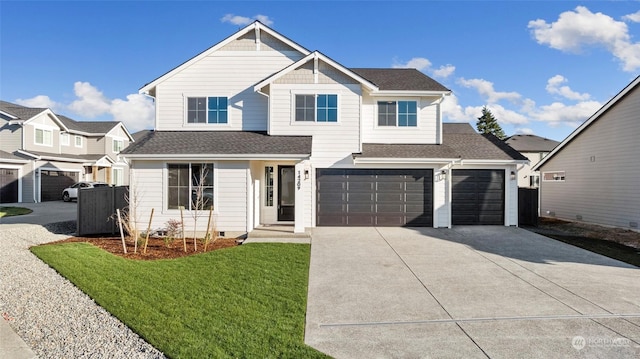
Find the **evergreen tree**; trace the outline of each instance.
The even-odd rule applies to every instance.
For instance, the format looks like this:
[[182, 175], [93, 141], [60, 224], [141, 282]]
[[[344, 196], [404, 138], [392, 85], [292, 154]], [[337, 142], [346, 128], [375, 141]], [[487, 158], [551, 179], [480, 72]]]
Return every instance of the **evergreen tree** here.
[[492, 134], [499, 138], [499, 139], [503, 140], [507, 137], [499, 124], [497, 119], [493, 115], [489, 109], [485, 106], [482, 109], [482, 115], [478, 119], [476, 126], [479, 133], [484, 134]]

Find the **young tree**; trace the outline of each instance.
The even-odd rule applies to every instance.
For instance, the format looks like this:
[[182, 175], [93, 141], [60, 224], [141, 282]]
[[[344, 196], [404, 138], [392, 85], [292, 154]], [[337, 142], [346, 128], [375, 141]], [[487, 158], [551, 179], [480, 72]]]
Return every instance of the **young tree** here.
[[492, 134], [499, 138], [499, 139], [503, 140], [507, 137], [499, 124], [497, 119], [493, 115], [489, 109], [485, 106], [482, 109], [482, 115], [478, 119], [476, 126], [479, 133], [484, 134]]
[[197, 226], [198, 218], [202, 215], [205, 210], [209, 210], [213, 205], [213, 193], [212, 189], [213, 183], [213, 172], [210, 164], [200, 164], [198, 165], [192, 165], [192, 182], [191, 205], [191, 212], [194, 222], [193, 234], [194, 246], [194, 251], [197, 251]]

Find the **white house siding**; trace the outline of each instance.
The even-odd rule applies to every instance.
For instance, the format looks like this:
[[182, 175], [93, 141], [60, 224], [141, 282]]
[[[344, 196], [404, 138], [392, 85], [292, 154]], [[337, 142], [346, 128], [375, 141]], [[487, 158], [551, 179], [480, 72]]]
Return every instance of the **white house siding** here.
[[536, 165], [542, 158], [545, 153], [539, 152], [521, 152], [521, 154], [528, 158], [530, 162], [529, 164], [520, 165], [517, 174], [517, 178], [518, 186], [526, 188], [531, 186], [530, 177], [533, 175], [538, 175], [539, 173], [535, 171], [532, 171], [532, 167]]
[[[155, 208], [152, 228], [161, 228], [166, 226], [166, 222], [172, 219], [180, 220], [180, 210], [166, 209], [167, 194], [166, 189], [168, 176], [166, 169], [167, 163], [180, 163], [185, 161], [148, 161], [134, 160], [131, 171], [130, 196], [140, 205], [136, 206], [138, 226], [147, 227], [151, 210]], [[245, 161], [222, 161], [214, 163], [214, 192], [217, 196], [215, 209], [217, 229], [220, 231], [245, 233], [247, 228], [247, 184], [249, 180], [249, 163]], [[193, 218], [190, 211], [184, 211], [185, 227], [188, 233], [193, 230]], [[198, 230], [202, 231], [206, 230], [208, 218], [205, 210], [198, 220]]]
[[[438, 124], [441, 120], [440, 117], [440, 97], [416, 97], [412, 98], [402, 97], [374, 97], [364, 94], [363, 99], [362, 110], [363, 114], [362, 143], [385, 143], [408, 144], [434, 144], [438, 142]], [[396, 127], [378, 126], [377, 111], [377, 101], [396, 101], [398, 100], [414, 100], [418, 101], [419, 109], [417, 127]]]
[[[260, 51], [256, 51], [255, 41], [248, 39], [239, 39], [212, 53], [178, 72], [156, 86], [156, 129], [160, 131], [167, 130], [202, 130], [267, 131], [268, 102], [266, 97], [254, 91], [253, 85], [303, 57], [300, 53], [292, 51], [274, 51], [275, 43], [269, 40], [260, 46]], [[185, 118], [186, 108], [186, 97], [197, 97], [200, 96], [225, 96], [229, 98], [229, 123], [220, 125], [206, 124], [187, 124]]]
[[559, 152], [545, 163], [540, 170], [542, 177], [544, 172], [553, 171], [565, 171], [565, 182], [546, 182], [541, 179], [541, 197], [540, 208], [542, 216], [554, 216], [561, 218], [614, 226], [637, 228], [640, 224], [640, 192], [638, 186], [640, 173], [640, 88], [636, 87], [633, 91], [629, 93], [578, 135]]
[[[27, 125], [23, 126], [24, 142], [24, 149], [27, 151], [34, 151], [54, 153], [60, 153], [59, 141], [60, 131], [60, 126], [46, 114], [40, 114], [29, 122]], [[35, 143], [35, 129], [37, 128], [52, 131], [52, 146], [40, 145]]]
[[[105, 152], [105, 141], [104, 137], [92, 137], [90, 138], [86, 138], [86, 143], [87, 153], [92, 154], [106, 153]], [[75, 146], [74, 145], [73, 143], [71, 147]], [[109, 138], [109, 143], [111, 142]], [[74, 139], [72, 142], [75, 141]]]

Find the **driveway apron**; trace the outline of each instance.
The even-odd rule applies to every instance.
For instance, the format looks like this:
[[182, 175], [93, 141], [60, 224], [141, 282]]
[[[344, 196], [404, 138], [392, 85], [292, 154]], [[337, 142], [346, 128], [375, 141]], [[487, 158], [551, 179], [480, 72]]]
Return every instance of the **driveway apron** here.
[[452, 229], [414, 228], [334, 228], [322, 227], [313, 229], [305, 343], [337, 358], [406, 358], [457, 357], [474, 358], [565, 357], [574, 358], [599, 357], [640, 358], [640, 269], [521, 229], [496, 226], [460, 226]]

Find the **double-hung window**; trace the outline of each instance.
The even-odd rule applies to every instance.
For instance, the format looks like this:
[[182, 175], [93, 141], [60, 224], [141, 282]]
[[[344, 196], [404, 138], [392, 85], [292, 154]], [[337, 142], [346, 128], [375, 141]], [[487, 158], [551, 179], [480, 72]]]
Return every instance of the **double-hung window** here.
[[70, 135], [67, 133], [61, 133], [60, 137], [61, 145], [68, 146], [70, 145]]
[[336, 94], [318, 94], [314, 95], [298, 94], [295, 97], [295, 122], [338, 122], [338, 99]]
[[214, 203], [214, 183], [213, 164], [190, 163], [192, 164], [167, 164], [168, 174], [167, 188], [168, 198], [168, 209], [179, 209], [179, 207], [183, 207], [188, 210], [199, 209], [209, 209]]
[[228, 97], [191, 97], [187, 99], [187, 123], [193, 123], [224, 124], [228, 123]]
[[77, 136], [76, 134], [75, 139], [75, 147], [82, 147], [83, 145], [83, 138], [81, 136]]
[[52, 132], [51, 130], [35, 128], [35, 143], [40, 145], [51, 146], [52, 146]]
[[417, 101], [378, 101], [378, 126], [403, 127], [417, 127]]
[[124, 140], [117, 139], [113, 139], [112, 142], [112, 148], [114, 153], [119, 153], [124, 147]]

